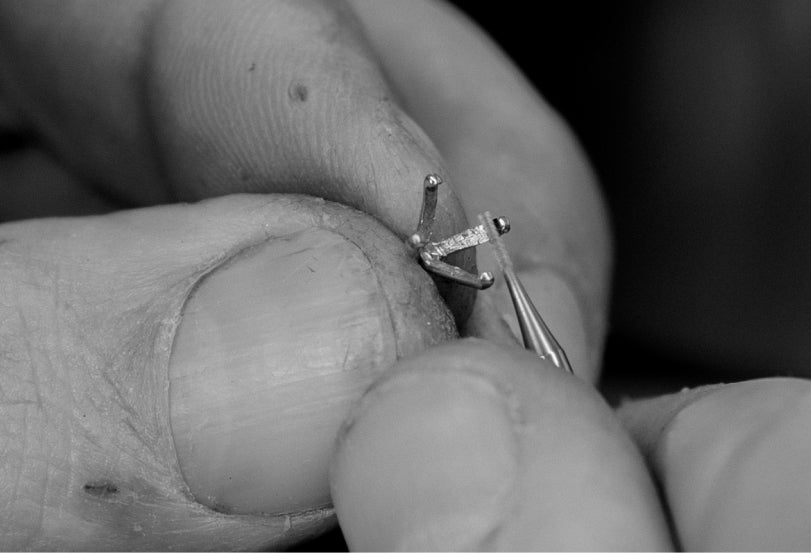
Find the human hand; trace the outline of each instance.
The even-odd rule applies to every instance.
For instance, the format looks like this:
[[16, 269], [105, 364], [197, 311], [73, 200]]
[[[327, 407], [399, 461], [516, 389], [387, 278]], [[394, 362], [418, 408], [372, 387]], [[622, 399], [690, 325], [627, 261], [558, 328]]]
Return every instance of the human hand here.
[[[518, 266], [530, 287], [584, 377], [593, 378], [597, 364], [606, 286], [607, 241], [602, 210], [585, 161], [559, 122], [488, 44], [444, 8], [436, 12], [448, 34], [404, 22], [398, 37], [375, 21], [377, 5], [361, 6], [375, 49], [366, 46], [350, 8], [331, 4], [9, 3], [2, 6], [2, 129], [30, 141], [4, 155], [2, 204], [5, 218], [91, 213], [240, 192], [298, 192], [315, 194], [366, 210], [403, 238], [416, 225], [424, 174], [438, 171], [452, 182], [441, 190], [437, 236], [463, 229], [466, 218], [451, 191], [458, 172], [471, 213], [486, 208], [512, 216]], [[3, 226], [4, 416], [4, 546], [12, 548], [224, 548], [279, 547], [335, 523], [328, 505], [326, 466], [334, 435], [351, 401], [400, 354], [401, 337], [377, 339], [386, 315], [363, 310], [375, 301], [374, 273], [340, 239], [312, 240], [302, 247], [320, 255], [319, 275], [344, 262], [353, 269], [325, 294], [359, 299], [351, 320], [368, 322], [338, 341], [354, 349], [313, 347], [345, 372], [294, 386], [300, 367], [262, 379], [263, 357], [290, 346], [269, 330], [279, 318], [308, 320], [307, 305], [281, 312], [275, 305], [302, 277], [284, 278], [304, 261], [290, 252], [285, 264], [264, 259], [263, 275], [248, 277], [210, 293], [215, 277], [201, 278], [243, 249], [308, 226], [327, 226], [311, 203], [248, 195], [197, 204], [122, 211], [102, 218], [32, 219]], [[399, 43], [380, 44], [381, 35], [440, 52], [460, 35], [475, 49], [457, 43], [454, 57], [412, 73], [410, 61], [426, 59], [419, 49], [402, 58]], [[269, 306], [258, 322], [215, 326], [220, 335], [200, 331], [207, 321], [198, 312], [237, 322], [247, 294], [250, 303]], [[477, 309], [471, 327], [500, 340], [509, 340], [493, 307]], [[443, 162], [429, 137], [390, 99], [397, 94], [445, 153]], [[450, 288], [445, 295], [460, 320], [464, 320], [464, 295]], [[521, 205], [531, 197], [550, 199], [544, 218]], [[575, 206], [587, 216], [574, 226], [560, 207]], [[449, 336], [441, 331], [412, 341], [421, 348]], [[491, 192], [492, 182], [510, 182], [514, 197]], [[533, 245], [535, 233], [544, 237], [543, 258]], [[487, 72], [475, 61], [482, 51], [490, 59]], [[571, 249], [595, 254], [570, 257]], [[432, 297], [416, 287], [411, 295]], [[395, 87], [384, 85], [383, 70]]]
[[[604, 214], [587, 165], [563, 126], [505, 60], [470, 26], [446, 9], [423, 3], [358, 3], [344, 11], [332, 5], [175, 3], [3, 5], [1, 122], [3, 130], [33, 137], [35, 147], [6, 155], [2, 205], [15, 217], [33, 207], [25, 198], [38, 185], [37, 202], [59, 186], [75, 214], [245, 192], [303, 192], [366, 210], [403, 238], [415, 225], [424, 174], [436, 171], [446, 176], [470, 215], [487, 208], [514, 220], [510, 243], [525, 282], [584, 380], [595, 379], [603, 331], [609, 253]], [[350, 400], [375, 378], [376, 370], [359, 370], [344, 383], [321, 383], [329, 417], [282, 424], [284, 412], [314, 397], [256, 397], [249, 362], [229, 357], [214, 373], [234, 372], [227, 394], [210, 381], [199, 395], [180, 393], [178, 348], [169, 360], [170, 332], [189, 286], [230, 253], [276, 235], [285, 205], [269, 197], [243, 197], [125, 212], [99, 219], [34, 220], [3, 226], [3, 336], [4, 450], [3, 548], [278, 548], [333, 524], [325, 493], [328, 449], [317, 445], [315, 458], [295, 455], [302, 436], [334, 433]], [[594, 391], [517, 350], [465, 342], [407, 360], [366, 397], [334, 460], [332, 488], [342, 526], [352, 546], [495, 547], [666, 547], [669, 543], [648, 476], [632, 443]], [[469, 331], [508, 343], [497, 321], [510, 309], [503, 288], [476, 305]], [[488, 457], [466, 447], [475, 442], [499, 455], [513, 447], [510, 423], [491, 415], [503, 389], [513, 389], [514, 414], [527, 415], [522, 433], [517, 456]], [[545, 494], [510, 494], [497, 474], [527, 460], [528, 490]], [[442, 235], [465, 226], [459, 202], [447, 192], [440, 198]], [[176, 412], [222, 416], [219, 433], [177, 424]], [[509, 530], [490, 516], [506, 505], [518, 515]], [[277, 494], [291, 474], [312, 476], [312, 483]], [[408, 468], [381, 463], [387, 450], [412, 463]], [[463, 295], [445, 290], [457, 316], [466, 309]], [[446, 483], [409, 503], [404, 492]], [[371, 514], [414, 523], [389, 529]], [[239, 289], [225, 288], [222, 304], [239, 304]], [[159, 408], [171, 393], [171, 432]], [[66, 211], [60, 204], [36, 207], [42, 216]], [[386, 449], [406, 429], [415, 440]], [[446, 449], [420, 457], [420, 442]], [[368, 346], [356, 355], [358, 365], [377, 352]], [[371, 46], [361, 41], [356, 15], [366, 28]], [[233, 475], [255, 487], [228, 488]], [[233, 334], [222, 352], [240, 349]], [[476, 479], [448, 479], [451, 469]], [[239, 434], [249, 420], [260, 432]], [[472, 439], [456, 448], [449, 436]], [[186, 482], [172, 464], [176, 453]], [[157, 385], [169, 374], [172, 390]], [[252, 447], [264, 437], [271, 448]], [[108, 266], [87, 267], [88, 258]], [[280, 313], [269, 308], [266, 323]], [[539, 531], [540, 520], [555, 532]], [[283, 462], [268, 462], [281, 451]]]

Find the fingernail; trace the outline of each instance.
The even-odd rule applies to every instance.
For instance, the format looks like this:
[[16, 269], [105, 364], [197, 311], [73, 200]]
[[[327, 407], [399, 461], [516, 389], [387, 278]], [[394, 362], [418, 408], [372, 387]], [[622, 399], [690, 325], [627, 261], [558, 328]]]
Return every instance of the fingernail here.
[[343, 433], [331, 473], [333, 498], [344, 535], [353, 550], [461, 550], [477, 547], [505, 516], [516, 474], [517, 444], [514, 419], [504, 393], [484, 377], [461, 371], [438, 373], [434, 371], [417, 371], [397, 375], [372, 389], [363, 399], [357, 411], [353, 413], [351, 427]]
[[[398, 262], [390, 260], [371, 263], [369, 255], [343, 236], [325, 229], [315, 228], [273, 240], [241, 253], [205, 277], [186, 302], [176, 334], [169, 368], [171, 425], [181, 471], [197, 501], [227, 513], [277, 513], [316, 508], [330, 503], [327, 470], [336, 434], [353, 401], [359, 397], [377, 375], [396, 361], [397, 352], [424, 349], [426, 341], [448, 339], [442, 332], [453, 326], [422, 308], [414, 296], [427, 297], [419, 282], [431, 283], [424, 274], [417, 281], [405, 266], [392, 278]], [[390, 301], [405, 301], [408, 305], [389, 308]], [[387, 271], [388, 280], [382, 284], [377, 271]]]
[[[205, 277], [186, 303], [173, 346], [170, 368], [171, 425], [183, 475], [197, 500], [215, 509], [230, 512], [269, 512], [329, 503], [326, 478], [327, 455], [319, 450], [328, 448], [351, 396], [360, 394], [369, 381], [373, 362], [387, 354], [386, 341], [394, 339], [385, 327], [386, 308], [371, 267], [360, 251], [337, 234], [315, 228], [288, 238], [274, 240], [246, 251]], [[330, 360], [344, 357], [352, 371], [333, 371]]]

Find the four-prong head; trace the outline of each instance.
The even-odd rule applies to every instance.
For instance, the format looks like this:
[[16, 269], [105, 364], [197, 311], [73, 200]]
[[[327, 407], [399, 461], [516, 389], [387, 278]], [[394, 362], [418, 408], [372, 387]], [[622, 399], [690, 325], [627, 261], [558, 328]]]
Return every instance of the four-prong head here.
[[[430, 174], [425, 177], [423, 185], [423, 200], [417, 230], [407, 238], [406, 242], [409, 247], [417, 252], [418, 258], [426, 270], [444, 278], [461, 284], [479, 289], [486, 289], [493, 285], [494, 277], [492, 273], [486, 272], [476, 275], [443, 261], [445, 257], [455, 252], [482, 244], [491, 239], [484, 225], [479, 225], [438, 241], [432, 241], [431, 236], [436, 212], [437, 190], [442, 181], [440, 175]], [[500, 236], [510, 230], [510, 220], [504, 216], [493, 219], [493, 224]]]

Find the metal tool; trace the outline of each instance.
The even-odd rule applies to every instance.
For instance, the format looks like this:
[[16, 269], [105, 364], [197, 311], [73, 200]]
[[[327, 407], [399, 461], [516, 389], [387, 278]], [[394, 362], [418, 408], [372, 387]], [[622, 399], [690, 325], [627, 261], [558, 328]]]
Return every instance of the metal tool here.
[[495, 256], [505, 280], [515, 309], [525, 348], [534, 351], [540, 358], [549, 360], [557, 367], [573, 373], [573, 370], [565, 352], [545, 323], [514, 270], [512, 262], [496, 228], [488, 224], [491, 220], [489, 211], [479, 215], [479, 220], [489, 228], [490, 242], [494, 249]]
[[510, 257], [500, 237], [510, 231], [510, 221], [505, 217], [493, 218], [488, 211], [479, 215], [480, 225], [463, 231], [443, 240], [432, 242], [432, 230], [436, 212], [437, 190], [443, 179], [434, 173], [425, 177], [423, 199], [419, 223], [416, 232], [408, 238], [407, 244], [417, 252], [420, 262], [426, 270], [457, 283], [482, 290], [491, 287], [495, 280], [491, 272], [486, 272], [476, 275], [441, 260], [454, 252], [490, 242], [494, 249], [496, 259], [503, 274], [515, 309], [525, 348], [534, 351], [541, 359], [547, 359], [559, 368], [573, 372], [565, 352], [546, 325], [515, 272]]

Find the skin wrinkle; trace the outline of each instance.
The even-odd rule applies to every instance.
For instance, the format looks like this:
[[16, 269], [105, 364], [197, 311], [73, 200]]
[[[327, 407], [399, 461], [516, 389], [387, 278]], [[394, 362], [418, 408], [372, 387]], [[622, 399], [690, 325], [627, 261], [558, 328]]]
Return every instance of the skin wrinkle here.
[[43, 498], [39, 503], [39, 507], [37, 515], [37, 521], [33, 527], [40, 530], [43, 526], [47, 494], [50, 487], [50, 463], [45, 465], [43, 488]]
[[[65, 352], [69, 351], [65, 337], [63, 333], [63, 327], [66, 323], [62, 315], [65, 311], [62, 296], [62, 285], [60, 277], [61, 272], [59, 265], [55, 265], [53, 270], [49, 272], [51, 283], [49, 288], [53, 291], [51, 296], [53, 300], [52, 311], [54, 317], [53, 326], [55, 337], [55, 341], [57, 346], [53, 352], [56, 358], [48, 364], [51, 372], [57, 374], [59, 379], [65, 382], [71, 382], [70, 377], [65, 368], [69, 366], [68, 360]], [[69, 385], [64, 387], [69, 403], [72, 406], [76, 404], [72, 386]], [[72, 451], [71, 447], [68, 451]]]
[[[641, 449], [646, 458], [661, 464], [657, 453], [664, 438], [671, 430], [678, 415], [692, 404], [713, 393], [724, 388], [727, 384], [713, 384], [680, 392], [671, 396], [675, 401], [670, 405], [664, 407], [657, 405], [658, 399], [644, 400], [629, 400], [622, 403], [617, 411], [619, 417], [632, 434], [635, 442]], [[635, 420], [635, 414], [638, 410], [643, 416], [643, 419]], [[646, 404], [655, 410], [652, 414], [645, 408]]]
[[[10, 469], [14, 475], [14, 482], [12, 486], [12, 492], [9, 498], [6, 502], [6, 506], [4, 510], [7, 512], [13, 510], [19, 491], [20, 481], [22, 477], [23, 467], [25, 459], [25, 452], [27, 448], [27, 440], [28, 432], [26, 431], [28, 424], [28, 407], [23, 408], [21, 423], [21, 431], [17, 434], [21, 434], [20, 439], [21, 443], [19, 448], [20, 454], [14, 457], [17, 462], [17, 467]], [[9, 514], [3, 518], [11, 521], [14, 517]], [[4, 460], [9, 459], [5, 455]]]
[[44, 411], [44, 405], [41, 390], [41, 384], [38, 371], [38, 357], [35, 353], [35, 348], [32, 339], [34, 335], [23, 310], [20, 305], [16, 305], [16, 311], [18, 318], [18, 322], [22, 330], [22, 341], [27, 357], [27, 364], [30, 369], [31, 384], [32, 384], [35, 398], [34, 403], [37, 407], [38, 411]]
[[[53, 421], [57, 420], [51, 408], [47, 408], [43, 399], [43, 380], [39, 372], [40, 363], [45, 363], [51, 368], [49, 373], [54, 371], [49, 357], [38, 351], [38, 347], [33, 341], [33, 337], [37, 335], [34, 328], [19, 303], [15, 303], [14, 308], [17, 315], [18, 324], [22, 330], [20, 341], [27, 356], [27, 360], [21, 360], [16, 366], [29, 368], [27, 383], [34, 394], [35, 400], [29, 401], [23, 409], [21, 427], [17, 433], [22, 443], [16, 469], [7, 466], [11, 471], [15, 478], [11, 497], [8, 502], [6, 509], [13, 509], [21, 493], [20, 486], [28, 466], [39, 457], [39, 453], [29, 452], [29, 434], [39, 425], [31, 423], [31, 417], [44, 418]], [[24, 543], [30, 543], [40, 528], [50, 484], [51, 456], [44, 456], [38, 460], [45, 465], [43, 484], [37, 487], [41, 490], [41, 497], [38, 502], [39, 508], [36, 517], [38, 522], [33, 525], [28, 524], [24, 525], [30, 529], [30, 534], [24, 538]], [[65, 386], [56, 388], [64, 391]], [[62, 438], [69, 440], [69, 435]], [[35, 278], [31, 274], [30, 279]], [[13, 373], [6, 371], [8, 375]]]
[[[28, 448], [28, 415], [29, 409], [26, 408], [23, 414], [21, 433], [21, 453], [18, 457], [19, 461], [15, 476], [12, 494], [8, 503], [12, 507], [7, 510], [16, 510], [15, 507], [19, 493], [20, 486], [23, 475], [23, 469], [25, 462], [26, 452]], [[37, 527], [32, 528], [26, 524], [23, 528], [27, 530], [26, 535], [22, 538], [22, 542], [27, 545], [33, 538], [37, 531]], [[15, 517], [12, 515], [5, 518], [8, 520], [14, 520]], [[41, 496], [39, 501], [42, 502]]]
[[[133, 436], [143, 436], [143, 429], [138, 424], [134, 424], [132, 418], [133, 411], [131, 406], [127, 399], [123, 397], [120, 386], [112, 386], [107, 390], [113, 393], [114, 402], [120, 408], [124, 408], [124, 412], [129, 414], [126, 419], [120, 422], [130, 429], [125, 433]], [[103, 412], [108, 410], [105, 404], [105, 398], [87, 397], [90, 401], [91, 408], [97, 412]], [[111, 366], [120, 366], [123, 358], [131, 354], [131, 346], [126, 346], [121, 352], [119, 358], [110, 360]], [[35, 536], [30, 538], [27, 544], [31, 547], [43, 547], [44, 542], [40, 539]], [[160, 342], [160, 336], [166, 334], [160, 327], [153, 335], [155, 337], [148, 339], [147, 344], [156, 341]], [[112, 382], [111, 375], [114, 373], [103, 372], [103, 376], [108, 382]], [[139, 369], [137, 367], [129, 367], [125, 370], [130, 374]], [[22, 443], [27, 444], [27, 440], [29, 433], [27, 429]], [[131, 345], [137, 347], [139, 339], [136, 337]], [[144, 319], [144, 315], [135, 315], [136, 319], [140, 320]], [[69, 444], [67, 450], [73, 451], [74, 447]], [[132, 389], [135, 393], [139, 393], [139, 387]], [[148, 444], [148, 440], [145, 442], [152, 447], [157, 447], [156, 444]], [[152, 449], [154, 455], [160, 450]], [[120, 451], [119, 458], [122, 453], [126, 454], [124, 449]], [[76, 489], [79, 490], [85, 481], [81, 481], [81, 485]], [[74, 461], [70, 466], [75, 466], [77, 461]], [[20, 476], [23, 471], [19, 471], [16, 475]], [[125, 445], [126, 442], [120, 442], [120, 445]], [[139, 438], [139, 441], [143, 442], [146, 441]], [[65, 434], [70, 438], [70, 433]], [[29, 355], [35, 355], [34, 351]], [[30, 460], [30, 454], [28, 454], [28, 459]], [[119, 464], [113, 461], [114, 465]], [[144, 460], [148, 465], [148, 460]], [[81, 478], [77, 474], [76, 478]], [[28, 343], [29, 347], [33, 345]], [[55, 305], [52, 301], [51, 305]], [[41, 287], [36, 287], [41, 290]], [[62, 417], [63, 420], [68, 420]], [[65, 414], [70, 415], [70, 413]]]
[[[114, 394], [115, 404], [128, 415], [119, 422], [127, 428], [130, 435], [138, 437], [138, 442], [150, 451], [152, 459], [142, 460], [145, 467], [151, 464], [150, 461], [160, 459], [164, 456], [162, 447], [148, 440], [141, 439], [146, 429], [137, 424], [140, 420], [138, 413], [123, 393], [120, 387], [114, 384], [109, 374], [105, 370], [102, 377], [109, 383]], [[173, 334], [165, 332], [160, 328], [156, 332], [156, 339], [147, 342], [155, 344], [151, 349], [160, 356], [160, 352], [163, 350], [165, 362], [159, 363], [167, 368], [164, 372], [164, 380], [168, 382], [168, 359], [171, 348], [160, 347], [160, 343], [171, 339]], [[193, 498], [186, 487], [183, 478], [175, 479], [174, 484], [180, 487], [176, 490], [184, 495], [187, 501], [194, 502]], [[171, 452], [168, 457], [173, 463], [167, 469], [179, 475], [180, 471], [174, 448], [170, 447]], [[168, 393], [164, 399], [163, 411], [166, 415], [165, 428], [170, 429], [168, 398]], [[144, 492], [150, 493], [148, 484], [143, 481], [140, 485], [133, 486], [134, 490], [140, 488], [139, 496], [144, 500]], [[142, 461], [138, 457], [133, 457], [133, 453], [127, 449], [119, 449], [120, 454], [124, 454], [137, 461]], [[113, 360], [112, 366], [118, 366], [121, 362], [120, 357], [130, 357], [125, 350], [120, 355], [118, 360]], [[191, 292], [192, 286], [187, 284], [187, 294]], [[174, 316], [175, 326], [179, 323], [180, 319]], [[200, 272], [202, 268], [198, 267], [192, 274]], [[186, 282], [193, 281], [193, 277], [187, 277]], [[119, 517], [125, 517], [123, 511]], [[132, 371], [134, 367], [130, 367], [128, 372]], [[170, 446], [174, 444], [170, 438]], [[118, 447], [125, 446], [122, 442]], [[183, 305], [179, 301], [176, 305]]]

